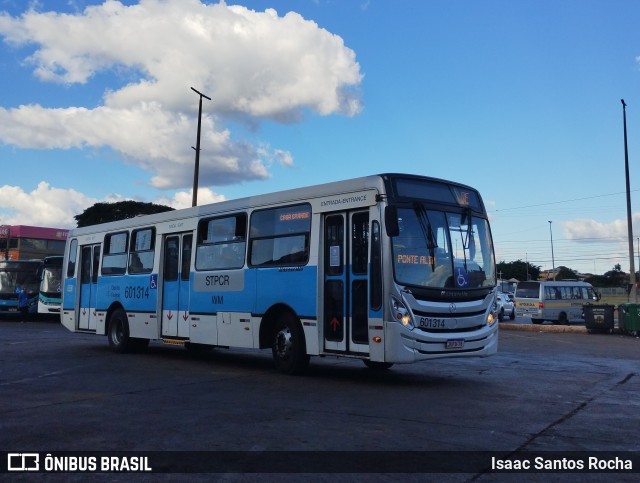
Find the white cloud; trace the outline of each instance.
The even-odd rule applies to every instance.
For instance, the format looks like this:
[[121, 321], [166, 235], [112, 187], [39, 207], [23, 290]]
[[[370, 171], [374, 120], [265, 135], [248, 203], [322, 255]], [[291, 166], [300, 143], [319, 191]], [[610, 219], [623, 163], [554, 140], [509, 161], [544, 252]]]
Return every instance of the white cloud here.
[[270, 149], [234, 139], [225, 124], [228, 119], [245, 119], [255, 125], [265, 119], [288, 122], [300, 121], [304, 113], [356, 115], [362, 108], [357, 89], [362, 77], [353, 51], [345, 46], [343, 40], [292, 11], [281, 17], [272, 9], [259, 12], [223, 3], [207, 5], [198, 0], [141, 0], [139, 4], [126, 6], [117, 1], [110, 0], [76, 14], [42, 13], [32, 9], [17, 18], [0, 13], [0, 33], [8, 43], [21, 47], [35, 45], [35, 50], [27, 60], [33, 65], [35, 75], [43, 81], [67, 84], [90, 84], [97, 73], [122, 73], [133, 82], [105, 92], [103, 105], [95, 107], [71, 106], [53, 109], [37, 105], [25, 105], [14, 108], [0, 108], [0, 142], [24, 148], [55, 149], [110, 147], [127, 162], [142, 167], [150, 173], [152, 186], [163, 189], [186, 188], [192, 183], [193, 151], [188, 147], [195, 137], [197, 118], [197, 98], [191, 90], [191, 85], [210, 97], [212, 101], [203, 100], [200, 179], [202, 185], [235, 183], [246, 180], [267, 178], [274, 159], [284, 166], [293, 166], [293, 155], [282, 148]]
[[[111, 194], [101, 200], [88, 197], [74, 189], [63, 189], [51, 187], [47, 182], [41, 181], [33, 191], [27, 192], [17, 186], [4, 185], [0, 187], [0, 225], [28, 225], [61, 228], [73, 228], [78, 226], [74, 217], [88, 208], [99, 202], [113, 203], [130, 199], [117, 194]], [[176, 192], [172, 197], [164, 196], [151, 202], [164, 205], [179, 209], [192, 207], [192, 190]], [[225, 197], [205, 187], [198, 190], [198, 205], [202, 205], [224, 201]]]
[[[607, 223], [603, 223], [592, 219], [576, 219], [578, 220], [566, 221], [562, 223], [565, 238], [570, 240], [581, 241], [587, 243], [600, 242], [604, 239], [619, 239], [622, 241], [626, 241], [628, 237], [627, 219], [617, 219]], [[632, 214], [632, 224], [637, 227], [640, 222], [640, 214]]]
[[15, 225], [29, 225], [62, 228], [70, 228], [76, 226], [75, 216], [99, 200], [90, 198], [75, 190], [53, 188], [47, 183], [43, 181], [38, 184], [37, 188], [30, 192], [25, 192], [21, 187], [5, 185], [0, 187], [0, 224]]
[[[178, 209], [187, 208], [192, 206], [192, 195], [193, 191], [192, 189], [188, 191], [182, 191], [175, 193], [172, 198], [166, 197], [160, 198], [154, 201], [154, 203], [169, 206]], [[202, 205], [220, 202], [225, 200], [224, 196], [215, 193], [208, 188], [198, 188], [198, 194], [197, 205]]]

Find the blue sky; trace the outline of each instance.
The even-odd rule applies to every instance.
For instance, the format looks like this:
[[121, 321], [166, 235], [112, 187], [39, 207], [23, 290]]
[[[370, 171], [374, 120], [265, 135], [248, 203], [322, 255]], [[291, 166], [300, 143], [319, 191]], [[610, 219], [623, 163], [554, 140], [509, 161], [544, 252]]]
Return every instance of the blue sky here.
[[198, 101], [191, 86], [213, 98], [204, 102], [199, 202], [204, 203], [381, 172], [409, 172], [459, 181], [479, 188], [490, 214], [498, 261], [526, 260], [545, 269], [552, 267], [550, 239], [553, 235], [555, 264], [601, 274], [619, 263], [625, 271], [629, 269], [621, 98], [626, 99], [635, 255], [640, 235], [640, 169], [640, 3], [630, 0], [443, 1], [395, 0], [245, 0], [222, 3], [193, 0], [155, 0], [112, 2], [81, 0], [42, 1], [0, 0], [0, 167], [0, 224], [28, 224], [58, 227], [73, 227], [73, 216], [98, 201], [132, 199], [182, 206], [190, 206]]

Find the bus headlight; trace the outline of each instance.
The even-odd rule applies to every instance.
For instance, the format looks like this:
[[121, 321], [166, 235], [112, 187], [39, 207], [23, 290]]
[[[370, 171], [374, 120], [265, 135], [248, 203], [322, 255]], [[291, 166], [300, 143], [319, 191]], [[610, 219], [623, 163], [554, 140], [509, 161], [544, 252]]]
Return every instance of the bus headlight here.
[[494, 324], [496, 320], [498, 320], [497, 316], [494, 315], [494, 312], [490, 311], [488, 314], [487, 319], [487, 325], [490, 326]]
[[408, 310], [403, 303], [398, 300], [392, 296], [391, 299], [391, 305], [392, 315], [394, 319], [400, 322], [404, 326], [410, 329], [414, 328], [413, 320]]

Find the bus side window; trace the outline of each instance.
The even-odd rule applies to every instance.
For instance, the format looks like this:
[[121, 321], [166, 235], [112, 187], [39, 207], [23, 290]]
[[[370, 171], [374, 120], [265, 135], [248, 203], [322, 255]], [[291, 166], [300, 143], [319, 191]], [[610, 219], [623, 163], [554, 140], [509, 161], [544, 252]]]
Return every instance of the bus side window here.
[[309, 258], [309, 244], [311, 224], [311, 208], [309, 204], [302, 204], [255, 211], [251, 217], [249, 234], [250, 238], [250, 265], [256, 267], [292, 265], [303, 265], [307, 263]]
[[78, 243], [76, 239], [72, 239], [70, 243], [67, 270], [66, 276], [69, 278], [73, 278], [75, 275], [77, 255], [77, 245]]
[[90, 283], [91, 279], [92, 255], [92, 251], [90, 246], [86, 246], [82, 248], [81, 266], [80, 277], [80, 283], [85, 284]]
[[127, 264], [127, 250], [128, 232], [119, 232], [105, 235], [103, 260], [102, 263], [102, 275], [121, 275], [126, 272]]
[[164, 265], [163, 272], [165, 281], [174, 281], [178, 280], [178, 276], [179, 268], [178, 264], [179, 258], [179, 236], [170, 236], [165, 239], [164, 254]]
[[128, 269], [130, 274], [136, 274], [149, 273], [152, 271], [154, 262], [155, 228], [150, 227], [138, 230], [132, 231], [129, 261], [129, 265]]
[[189, 234], [188, 235], [184, 235], [183, 239], [181, 259], [181, 263], [180, 276], [181, 280], [187, 281], [190, 279], [190, 275], [191, 257], [192, 251], [193, 235]]
[[246, 243], [246, 213], [241, 213], [235, 215], [201, 220], [198, 227], [195, 268], [199, 270], [236, 269], [244, 266]]
[[372, 223], [371, 250], [370, 292], [370, 305], [373, 310], [378, 310], [381, 308], [383, 295], [382, 286], [382, 261], [381, 238], [379, 222], [374, 220]]

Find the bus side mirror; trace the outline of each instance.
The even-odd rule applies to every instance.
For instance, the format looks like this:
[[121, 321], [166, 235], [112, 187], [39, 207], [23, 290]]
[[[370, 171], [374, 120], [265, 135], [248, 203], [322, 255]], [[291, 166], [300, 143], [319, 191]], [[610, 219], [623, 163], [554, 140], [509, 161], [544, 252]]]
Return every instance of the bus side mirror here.
[[398, 220], [398, 211], [396, 206], [389, 205], [385, 209], [385, 226], [386, 232], [389, 237], [393, 237], [398, 236], [400, 232]]

